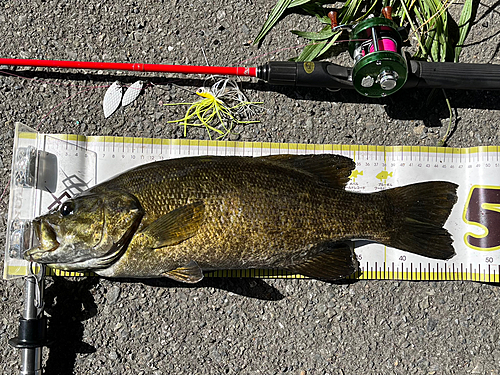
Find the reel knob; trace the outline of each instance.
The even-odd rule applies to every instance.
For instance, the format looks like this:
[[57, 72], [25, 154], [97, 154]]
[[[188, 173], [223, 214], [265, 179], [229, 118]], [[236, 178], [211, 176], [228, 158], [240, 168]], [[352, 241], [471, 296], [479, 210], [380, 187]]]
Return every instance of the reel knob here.
[[396, 25], [391, 19], [383, 17], [372, 17], [361, 22], [352, 29], [350, 37], [349, 47], [349, 51], [355, 62], [352, 74], [354, 88], [361, 94], [368, 97], [378, 98], [387, 96], [397, 91], [405, 84], [408, 74], [408, 69], [406, 61], [401, 52], [402, 40]]
[[397, 83], [397, 78], [398, 76], [396, 72], [390, 71], [383, 71], [379, 76], [379, 80], [381, 88], [384, 90], [388, 91], [392, 90], [396, 87]]

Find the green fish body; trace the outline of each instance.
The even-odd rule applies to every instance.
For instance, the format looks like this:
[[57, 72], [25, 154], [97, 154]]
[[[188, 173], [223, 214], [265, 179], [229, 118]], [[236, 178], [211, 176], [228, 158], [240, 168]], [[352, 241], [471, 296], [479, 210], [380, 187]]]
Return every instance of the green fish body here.
[[356, 239], [371, 240], [414, 253], [439, 259], [448, 259], [454, 255], [451, 236], [443, 227], [456, 200], [456, 185], [448, 182], [428, 182], [367, 194], [346, 191], [345, 186], [355, 166], [351, 159], [334, 155], [278, 155], [257, 158], [204, 156], [175, 159], [143, 165], [96, 186], [63, 204], [60, 209], [36, 219], [34, 223], [40, 244], [27, 253], [27, 259], [65, 270], [91, 270], [106, 277], [167, 277], [186, 282], [196, 282], [202, 279], [204, 271], [223, 269], [274, 268], [283, 269], [322, 279], [336, 279], [346, 277], [356, 271], [357, 263], [345, 241]]

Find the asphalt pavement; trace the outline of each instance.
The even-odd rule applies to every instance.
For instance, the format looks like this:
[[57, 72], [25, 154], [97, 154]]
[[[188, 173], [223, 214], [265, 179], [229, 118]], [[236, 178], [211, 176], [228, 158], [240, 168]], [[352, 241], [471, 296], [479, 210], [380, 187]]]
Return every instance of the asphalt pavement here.
[[[294, 374], [321, 375], [376, 374], [500, 374], [499, 285], [474, 282], [361, 281], [350, 283], [328, 283], [314, 280], [206, 279], [198, 285], [184, 286], [169, 280], [136, 281], [62, 277], [48, 279], [45, 300], [49, 324], [50, 349], [44, 349], [43, 364], [46, 374], [154, 374]], [[285, 60], [297, 55], [305, 42], [288, 31], [293, 29], [310, 30], [321, 27], [314, 18], [296, 13], [285, 16], [258, 47], [251, 44], [275, 2], [267, 0], [224, 1], [156, 1], [39, 0], [16, 2], [0, 1], [0, 57], [209, 65], [259, 65], [271, 60]], [[42, 132], [165, 138], [183, 138], [183, 127], [166, 122], [184, 116], [185, 109], [160, 104], [197, 100], [193, 93], [204, 81], [200, 75], [187, 80], [171, 74], [142, 74], [18, 68], [4, 69], [0, 76], [0, 182], [3, 190], [10, 178], [15, 121], [38, 129]], [[244, 78], [243, 89], [250, 100], [264, 102], [255, 115], [262, 122], [237, 126], [231, 140], [347, 144], [435, 146], [445, 133], [450, 115], [441, 91], [429, 100], [429, 90], [407, 90], [383, 99], [366, 99], [353, 92], [273, 87]], [[500, 93], [492, 91], [447, 90], [457, 120], [447, 145], [457, 147], [500, 144]], [[476, 19], [461, 55], [461, 62], [499, 64], [500, 20], [497, 1], [485, 0], [479, 6]], [[15, 337], [23, 304], [23, 281], [0, 282], [0, 372], [6, 375], [19, 373], [20, 353], [7, 345], [8, 338]], [[129, 84], [144, 76], [151, 83], [137, 101], [105, 120], [101, 102], [107, 87], [117, 79]], [[0, 242], [4, 245], [9, 197], [0, 201]], [[187, 129], [189, 139], [209, 139], [203, 129]], [[350, 59], [343, 53], [329, 60], [349, 65]], [[462, 6], [456, 2], [449, 8], [455, 16]]]

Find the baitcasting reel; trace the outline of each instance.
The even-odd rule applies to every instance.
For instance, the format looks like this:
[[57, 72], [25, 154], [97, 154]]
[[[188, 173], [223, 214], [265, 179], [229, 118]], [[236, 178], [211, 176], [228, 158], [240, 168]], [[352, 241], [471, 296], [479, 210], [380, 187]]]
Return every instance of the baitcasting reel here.
[[406, 82], [408, 75], [407, 63], [401, 52], [402, 39], [397, 26], [392, 19], [390, 7], [385, 7], [382, 13], [385, 17], [371, 17], [357, 24], [350, 33], [349, 51], [354, 60], [354, 65], [352, 73], [352, 80], [355, 90], [366, 97], [379, 98], [392, 94], [402, 88]]
[[[284, 62], [271, 62], [257, 68], [257, 77], [274, 84], [316, 87], [343, 88], [353, 88], [364, 96], [372, 98], [381, 98], [393, 94], [404, 86], [409, 84], [415, 86], [414, 78], [418, 78], [418, 70], [421, 66], [416, 62], [410, 67], [401, 50], [403, 42], [400, 29], [392, 19], [392, 8], [388, 6], [382, 9], [382, 17], [371, 16], [355, 25], [337, 25], [337, 12], [331, 11], [328, 15], [332, 23], [332, 31], [349, 30], [349, 37], [348, 50], [354, 61], [354, 67], [348, 68], [325, 62], [306, 62], [302, 63]], [[410, 74], [412, 82], [408, 82]]]

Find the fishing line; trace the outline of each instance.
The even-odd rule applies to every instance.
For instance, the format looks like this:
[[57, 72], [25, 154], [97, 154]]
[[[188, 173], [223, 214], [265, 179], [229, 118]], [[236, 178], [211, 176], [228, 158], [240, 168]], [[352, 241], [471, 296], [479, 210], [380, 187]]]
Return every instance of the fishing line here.
[[[279, 52], [287, 51], [295, 49], [304, 48], [308, 46], [319, 45], [323, 44], [325, 45], [329, 43], [329, 41], [323, 41], [321, 42], [311, 43], [288, 47], [281, 48], [270, 52], [253, 57], [244, 60], [239, 63], [239, 65], [246, 65], [244, 64], [259, 59], [260, 59], [264, 57], [270, 56]], [[371, 39], [362, 38], [364, 39], [353, 39], [341, 40], [337, 40], [332, 44], [347, 43], [353, 41], [358, 41], [363, 42]]]

